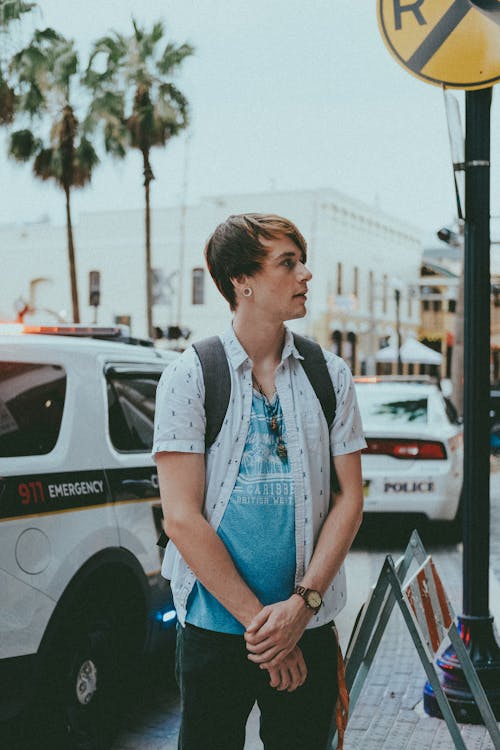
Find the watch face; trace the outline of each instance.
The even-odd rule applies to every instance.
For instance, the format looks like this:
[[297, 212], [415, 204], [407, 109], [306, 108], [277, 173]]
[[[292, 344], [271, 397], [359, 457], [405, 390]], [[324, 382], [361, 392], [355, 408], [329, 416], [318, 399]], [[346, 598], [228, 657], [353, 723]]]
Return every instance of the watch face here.
[[322, 602], [322, 598], [319, 592], [310, 589], [307, 593], [307, 604], [313, 609], [317, 609], [321, 606]]

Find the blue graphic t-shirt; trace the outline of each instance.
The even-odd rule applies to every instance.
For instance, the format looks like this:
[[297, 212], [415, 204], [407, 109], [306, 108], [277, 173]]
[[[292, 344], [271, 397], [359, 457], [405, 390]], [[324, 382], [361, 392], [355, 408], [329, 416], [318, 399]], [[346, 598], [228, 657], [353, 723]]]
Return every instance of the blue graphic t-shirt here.
[[[239, 573], [264, 605], [287, 599], [293, 593], [296, 564], [294, 490], [288, 457], [280, 458], [277, 451], [279, 434], [286, 446], [285, 427], [277, 393], [269, 406], [261, 395], [254, 391], [249, 429], [236, 483], [217, 532], [227, 548]], [[187, 622], [210, 630], [241, 634], [245, 631], [243, 627], [197, 580], [188, 602]], [[270, 413], [276, 417], [278, 430], [271, 429]]]

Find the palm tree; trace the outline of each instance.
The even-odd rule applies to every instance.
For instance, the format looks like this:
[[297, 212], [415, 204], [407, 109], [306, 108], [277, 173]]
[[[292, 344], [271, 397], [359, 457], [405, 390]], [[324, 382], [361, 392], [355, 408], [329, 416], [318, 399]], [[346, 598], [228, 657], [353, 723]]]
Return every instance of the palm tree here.
[[[20, 20], [24, 14], [29, 12], [37, 5], [34, 3], [28, 3], [21, 0], [0, 0], [0, 42], [3, 52], [7, 46], [4, 42], [8, 40], [9, 27], [13, 23]], [[5, 60], [0, 59], [0, 125], [6, 125], [11, 124], [14, 118], [15, 102], [15, 94], [7, 79], [5, 69]]]
[[[15, 55], [11, 63], [11, 69], [16, 85], [16, 111], [28, 117], [30, 125], [37, 124], [39, 132], [26, 128], [11, 133], [9, 155], [19, 162], [32, 161], [34, 175], [41, 180], [53, 180], [65, 192], [67, 240], [73, 319], [76, 324], [80, 322], [75, 253], [71, 214], [71, 192], [73, 188], [83, 187], [90, 182], [93, 169], [99, 161], [96, 152], [78, 120], [73, 104], [74, 86], [79, 83], [78, 56], [73, 43], [52, 29], [48, 28], [42, 31], [35, 31], [30, 44]], [[47, 122], [51, 127], [47, 133]]]
[[142, 155], [145, 197], [145, 259], [147, 324], [149, 336], [153, 336], [152, 302], [150, 184], [154, 177], [150, 156], [152, 147], [164, 147], [169, 140], [188, 125], [188, 104], [186, 98], [170, 80], [185, 59], [193, 54], [194, 50], [188, 43], [178, 45], [172, 42], [164, 42], [164, 27], [162, 22], [155, 23], [149, 32], [133, 21], [133, 33], [129, 38], [116, 33], [111, 36], [104, 37], [95, 43], [83, 82], [92, 92], [92, 103], [87, 125], [91, 129], [98, 121], [103, 124], [104, 145], [107, 152], [122, 159], [129, 148], [138, 149]]

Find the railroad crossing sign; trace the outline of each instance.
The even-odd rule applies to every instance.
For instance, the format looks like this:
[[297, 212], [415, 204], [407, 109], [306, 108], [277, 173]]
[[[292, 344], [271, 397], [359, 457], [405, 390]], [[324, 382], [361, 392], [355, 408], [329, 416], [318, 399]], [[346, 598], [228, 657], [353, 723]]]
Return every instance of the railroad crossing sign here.
[[479, 89], [488, 87], [500, 80], [500, 0], [377, 0], [378, 23], [381, 34], [389, 51], [398, 62], [411, 73], [422, 80], [435, 85], [459, 89]]

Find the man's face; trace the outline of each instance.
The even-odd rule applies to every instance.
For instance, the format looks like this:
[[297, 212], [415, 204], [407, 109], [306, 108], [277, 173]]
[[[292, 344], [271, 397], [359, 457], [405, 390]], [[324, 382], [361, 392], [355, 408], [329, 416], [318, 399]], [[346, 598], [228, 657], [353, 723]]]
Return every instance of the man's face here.
[[305, 257], [299, 247], [288, 237], [283, 236], [275, 239], [261, 239], [261, 243], [267, 254], [260, 271], [248, 279], [249, 285], [253, 292], [253, 303], [256, 307], [255, 311], [270, 317], [275, 323], [302, 317], [306, 314], [307, 285], [312, 276], [305, 264]]

